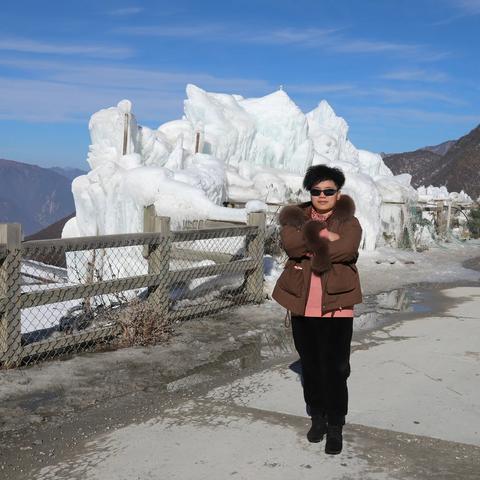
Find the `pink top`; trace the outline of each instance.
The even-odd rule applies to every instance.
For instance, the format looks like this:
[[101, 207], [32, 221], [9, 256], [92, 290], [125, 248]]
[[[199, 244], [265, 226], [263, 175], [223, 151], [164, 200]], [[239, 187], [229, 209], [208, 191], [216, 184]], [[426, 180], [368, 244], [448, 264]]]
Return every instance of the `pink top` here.
[[[304, 316], [309, 317], [353, 317], [354, 315], [353, 306], [343, 307], [332, 311], [322, 312], [322, 286], [321, 277], [312, 273], [310, 287]], [[321, 215], [312, 208], [312, 219], [323, 221], [330, 216], [331, 212], [325, 215]], [[328, 238], [328, 231], [326, 227], [320, 231], [320, 236]]]

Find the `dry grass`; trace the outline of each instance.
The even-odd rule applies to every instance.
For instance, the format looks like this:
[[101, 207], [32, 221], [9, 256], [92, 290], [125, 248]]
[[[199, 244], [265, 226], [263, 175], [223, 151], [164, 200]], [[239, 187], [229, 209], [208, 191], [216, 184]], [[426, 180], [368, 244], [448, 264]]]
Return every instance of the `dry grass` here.
[[123, 309], [115, 314], [115, 321], [121, 325], [122, 332], [116, 341], [119, 347], [131, 346], [144, 346], [153, 345], [164, 342], [171, 336], [173, 330], [172, 325], [166, 318], [162, 318], [156, 311], [155, 306], [146, 301], [134, 300]]

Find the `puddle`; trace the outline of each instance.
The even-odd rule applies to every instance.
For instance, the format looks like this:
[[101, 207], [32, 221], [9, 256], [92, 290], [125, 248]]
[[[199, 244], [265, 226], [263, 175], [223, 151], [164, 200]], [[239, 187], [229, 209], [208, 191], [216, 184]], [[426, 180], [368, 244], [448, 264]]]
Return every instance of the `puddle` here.
[[[451, 283], [422, 283], [398, 288], [393, 290], [371, 295], [364, 295], [364, 301], [362, 304], [355, 306], [354, 330], [363, 331], [379, 328], [385, 325], [394, 323], [399, 320], [399, 314], [411, 313], [416, 314], [440, 313], [444, 307], [446, 299], [439, 294], [439, 290], [462, 285], [471, 285], [470, 281], [459, 281]], [[480, 271], [480, 256], [466, 260], [461, 264], [465, 268]]]
[[34, 395], [28, 396], [22, 399], [16, 400], [18, 407], [32, 412], [36, 411], [39, 407], [43, 407], [54, 401], [58, 400], [61, 395], [58, 391], [45, 391], [43, 392], [36, 392]]
[[[364, 333], [381, 328], [401, 320], [405, 320], [405, 314], [413, 314], [411, 318], [443, 310], [439, 297], [437, 285], [429, 284], [422, 284], [403, 287], [392, 290], [364, 296], [364, 303], [355, 306], [354, 331]], [[262, 337], [262, 358], [271, 358], [286, 353], [295, 352], [290, 328], [272, 326], [264, 330]], [[448, 288], [445, 283], [441, 288]]]
[[462, 264], [463, 267], [466, 268], [477, 271], [480, 271], [480, 257], [475, 257], [473, 258], [472, 258], [465, 260]]
[[355, 306], [356, 316], [354, 322], [354, 326], [355, 330], [370, 330], [392, 322], [398, 313], [416, 313], [423, 314], [433, 312], [433, 292], [426, 289], [415, 287], [404, 287], [372, 295], [365, 295], [363, 304]]

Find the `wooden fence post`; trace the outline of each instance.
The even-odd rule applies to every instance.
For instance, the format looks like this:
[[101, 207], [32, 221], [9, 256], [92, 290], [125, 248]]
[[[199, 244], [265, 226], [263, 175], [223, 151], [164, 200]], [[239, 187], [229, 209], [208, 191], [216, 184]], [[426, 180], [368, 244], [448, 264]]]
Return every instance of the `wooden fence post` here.
[[247, 224], [251, 226], [257, 226], [258, 228], [257, 233], [253, 236], [247, 236], [246, 255], [256, 261], [256, 269], [246, 273], [246, 287], [247, 297], [254, 302], [259, 303], [264, 299], [263, 290], [263, 272], [264, 268], [263, 263], [265, 236], [265, 230], [266, 216], [265, 212], [253, 212], [248, 214]]
[[0, 361], [7, 366], [13, 366], [17, 364], [22, 357], [21, 346], [21, 307], [20, 303], [21, 289], [21, 253], [20, 249], [22, 240], [21, 225], [17, 223], [11, 224], [0, 224], [0, 245], [6, 246], [8, 252], [6, 257], [0, 261], [0, 299], [6, 299], [4, 311], [0, 313]]
[[446, 217], [444, 209], [444, 205], [445, 205], [443, 200], [441, 200], [436, 202], [437, 226], [438, 224], [438, 233], [441, 238], [444, 238], [446, 233]]
[[162, 233], [162, 238], [158, 240], [160, 242], [150, 246], [148, 254], [148, 274], [164, 274], [161, 283], [151, 288], [149, 294], [148, 301], [152, 303], [156, 308], [160, 316], [164, 318], [168, 315], [169, 309], [169, 302], [170, 286], [168, 278], [171, 248], [170, 227], [170, 217], [156, 216], [154, 206], [150, 205], [144, 209], [144, 230], [155, 233]]
[[447, 217], [446, 224], [446, 232], [447, 236], [449, 236], [451, 232], [450, 233], [451, 227], [451, 222], [452, 206], [452, 202], [451, 199], [448, 203]]

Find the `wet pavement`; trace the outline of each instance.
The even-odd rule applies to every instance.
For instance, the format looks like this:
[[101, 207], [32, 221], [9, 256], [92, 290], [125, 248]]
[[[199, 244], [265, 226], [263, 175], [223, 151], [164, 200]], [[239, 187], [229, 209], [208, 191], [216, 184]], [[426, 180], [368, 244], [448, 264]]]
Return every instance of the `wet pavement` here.
[[[352, 375], [350, 379], [350, 410], [345, 431], [345, 449], [337, 458], [324, 455], [322, 444], [309, 444], [304, 437], [308, 427], [299, 378], [289, 367], [296, 358], [289, 331], [281, 325], [282, 310], [272, 303], [256, 306], [246, 306], [213, 318], [188, 323], [170, 346], [78, 356], [74, 359], [4, 374], [1, 396], [0, 479], [163, 479], [286, 478], [425, 479], [478, 479], [480, 468], [480, 410], [478, 406], [479, 386], [480, 353], [478, 348], [480, 289], [476, 283], [437, 285], [421, 284], [368, 296], [357, 318], [352, 350]], [[217, 345], [212, 354], [212, 341]]]

